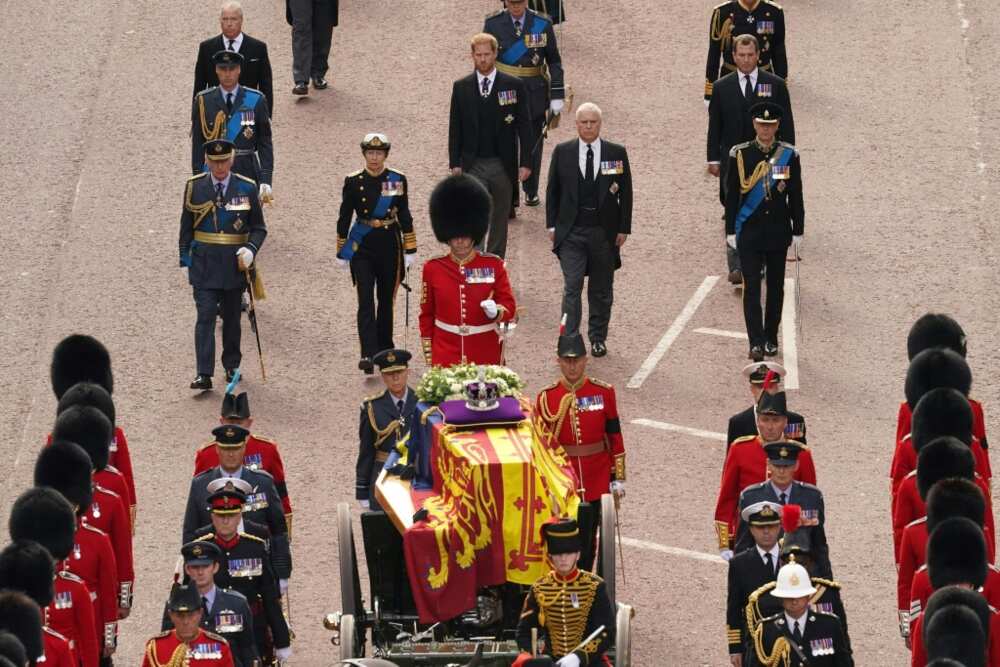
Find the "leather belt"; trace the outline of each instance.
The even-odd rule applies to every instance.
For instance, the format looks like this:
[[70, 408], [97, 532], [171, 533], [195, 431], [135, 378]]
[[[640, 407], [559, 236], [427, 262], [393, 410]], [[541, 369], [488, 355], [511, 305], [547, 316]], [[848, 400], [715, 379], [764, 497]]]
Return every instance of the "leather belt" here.
[[237, 156], [254, 155], [256, 152], [256, 150], [250, 149], [235, 149], [235, 155]]
[[469, 336], [496, 330], [496, 324], [476, 325], [454, 325], [443, 322], [436, 319], [434, 321], [435, 326], [447, 332], [462, 336]]
[[577, 445], [564, 445], [563, 448], [567, 455], [577, 457], [589, 456], [602, 453], [606, 450], [606, 446], [604, 442], [596, 442], [598, 443], [593, 443]]
[[387, 218], [385, 219], [359, 219], [359, 222], [376, 229], [388, 227], [398, 222], [395, 218]]
[[249, 234], [212, 233], [208, 232], [194, 231], [194, 240], [200, 243], [212, 245], [241, 245], [247, 243], [249, 238]]
[[507, 65], [498, 61], [495, 64], [497, 69], [503, 73], [521, 78], [527, 78], [543, 76], [543, 68], [540, 66], [527, 67]]

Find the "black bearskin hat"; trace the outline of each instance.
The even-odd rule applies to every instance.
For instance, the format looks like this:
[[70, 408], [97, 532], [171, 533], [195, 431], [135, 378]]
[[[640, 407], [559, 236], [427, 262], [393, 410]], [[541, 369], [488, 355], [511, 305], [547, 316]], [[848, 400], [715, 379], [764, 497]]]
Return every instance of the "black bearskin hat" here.
[[934, 483], [947, 478], [957, 477], [973, 481], [975, 470], [975, 459], [969, 447], [957, 439], [949, 436], [945, 436], [933, 440], [922, 448], [917, 460], [916, 483], [919, 496], [925, 500]]
[[24, 593], [43, 608], [50, 604], [54, 597], [54, 565], [52, 557], [44, 547], [37, 542], [24, 540], [10, 544], [0, 552], [0, 589], [16, 590]]
[[910, 364], [906, 376], [904, 389], [907, 402], [912, 411], [923, 396], [931, 390], [940, 387], [954, 388], [968, 397], [972, 381], [971, 371], [964, 358], [953, 351], [941, 348], [933, 348], [919, 353]]
[[986, 580], [988, 568], [986, 542], [982, 528], [970, 520], [962, 517], [954, 517], [941, 522], [930, 535], [927, 544], [927, 563], [928, 573], [932, 587], [936, 589], [955, 584], [969, 584], [975, 588], [982, 587]]
[[907, 345], [908, 359], [912, 361], [915, 356], [926, 349], [941, 347], [949, 349], [965, 358], [967, 352], [966, 343], [966, 336], [961, 326], [951, 317], [943, 314], [927, 313], [921, 317], [912, 325], [907, 338]]
[[83, 515], [91, 505], [93, 495], [92, 480], [92, 463], [89, 455], [77, 444], [69, 441], [57, 440], [42, 449], [36, 461], [34, 476], [35, 485], [53, 488], [64, 496], [76, 507], [78, 514]]
[[480, 181], [474, 177], [466, 174], [450, 175], [439, 182], [432, 192], [429, 205], [429, 214], [435, 237], [442, 243], [448, 243], [452, 238], [469, 237], [477, 244], [481, 242], [487, 232], [491, 215], [492, 201], [490, 194]]
[[52, 488], [38, 487], [27, 490], [12, 505], [8, 526], [10, 537], [13, 541], [30, 540], [37, 542], [47, 549], [53, 558], [60, 561], [66, 559], [72, 551], [77, 527], [75, 513], [71, 503], [60, 493]]
[[90, 456], [94, 470], [102, 470], [107, 467], [110, 455], [110, 443], [114, 433], [111, 422], [98, 408], [85, 405], [74, 405], [61, 412], [56, 419], [52, 434], [53, 440], [64, 440], [78, 444]]
[[113, 392], [113, 379], [110, 354], [103, 344], [89, 335], [73, 334], [63, 339], [54, 349], [50, 370], [52, 388], [58, 400], [70, 387], [79, 382], [88, 381], [101, 385], [109, 394]]

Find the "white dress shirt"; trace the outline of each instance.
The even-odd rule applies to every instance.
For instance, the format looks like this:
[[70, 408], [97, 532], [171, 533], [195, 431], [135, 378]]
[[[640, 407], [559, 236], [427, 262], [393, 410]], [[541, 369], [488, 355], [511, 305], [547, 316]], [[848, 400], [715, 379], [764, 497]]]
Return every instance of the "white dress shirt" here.
[[[599, 136], [590, 145], [593, 150], [594, 177], [597, 178], [600, 172], [601, 146], [601, 141]], [[587, 150], [587, 145], [581, 138], [578, 142], [579, 146], [579, 167], [581, 176], [586, 176]]]
[[229, 50], [236, 52], [240, 52], [240, 51], [244, 36], [241, 31], [232, 41], [232, 46], [230, 49], [230, 40], [223, 34], [222, 36], [224, 49]]
[[791, 617], [786, 611], [784, 614], [789, 633], [793, 633], [795, 628], [795, 623], [798, 623], [799, 632], [804, 636], [807, 619], [809, 612], [808, 606], [806, 610], [801, 617], [795, 618]]
[[755, 545], [762, 562], [766, 564], [766, 554], [770, 553], [772, 557], [772, 565], [777, 571], [777, 566], [779, 562], [779, 557], [780, 551], [778, 542], [768, 551], [761, 549], [759, 545]]
[[488, 79], [489, 81], [487, 94], [492, 92], [495, 81], [497, 71], [495, 67], [488, 75], [483, 75], [476, 70], [477, 80], [477, 90], [481, 96], [482, 95], [483, 85], [483, 78]]
[[746, 74], [742, 72], [738, 71], [740, 92], [745, 95], [746, 76], [750, 76], [751, 90], [755, 90], [756, 88], [758, 76], [758, 68], [755, 67], [750, 73]]

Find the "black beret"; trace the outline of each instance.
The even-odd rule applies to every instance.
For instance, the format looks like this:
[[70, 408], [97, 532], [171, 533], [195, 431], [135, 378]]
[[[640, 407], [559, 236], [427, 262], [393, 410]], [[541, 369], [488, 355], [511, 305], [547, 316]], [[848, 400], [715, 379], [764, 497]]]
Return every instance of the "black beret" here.
[[53, 439], [66, 440], [78, 444], [90, 456], [94, 470], [102, 470], [108, 466], [110, 454], [110, 443], [114, 433], [113, 426], [106, 416], [96, 407], [85, 405], [76, 405], [67, 408], [58, 415], [52, 433]]
[[56, 440], [51, 444], [43, 448], [36, 461], [34, 473], [35, 486], [50, 487], [59, 492], [76, 507], [79, 514], [85, 513], [92, 501], [93, 490], [92, 485], [92, 463], [89, 455], [78, 444], [68, 441]]
[[71, 554], [75, 540], [76, 518], [72, 505], [61, 493], [49, 487], [36, 487], [26, 491], [17, 498], [11, 509], [8, 526], [10, 538], [15, 541], [31, 540], [39, 543], [48, 550], [52, 557], [57, 560], [64, 560]]
[[975, 460], [970, 448], [956, 438], [948, 436], [944, 436], [935, 439], [923, 447], [917, 458], [916, 482], [918, 493], [921, 499], [926, 499], [931, 487], [937, 482], [943, 479], [955, 477], [970, 480], [974, 480], [975, 468]]
[[932, 348], [919, 353], [911, 362], [907, 371], [904, 390], [907, 402], [912, 411], [923, 396], [935, 387], [952, 387], [968, 397], [972, 381], [971, 371], [964, 358], [952, 351], [942, 348]]
[[919, 318], [912, 326], [907, 337], [907, 347], [908, 359], [912, 360], [916, 355], [925, 350], [936, 347], [941, 347], [950, 349], [963, 357], [967, 355], [966, 335], [962, 328], [954, 319], [947, 315], [934, 313], [927, 313]]
[[73, 334], [63, 339], [54, 349], [50, 370], [52, 388], [58, 400], [73, 385], [82, 381], [94, 382], [100, 385], [109, 393], [113, 393], [113, 379], [110, 354], [103, 344], [89, 335]]
[[492, 202], [490, 194], [481, 182], [474, 177], [466, 174], [448, 176], [437, 184], [430, 197], [429, 214], [435, 237], [442, 243], [448, 243], [452, 238], [469, 237], [476, 243], [480, 243], [487, 233], [491, 216]]

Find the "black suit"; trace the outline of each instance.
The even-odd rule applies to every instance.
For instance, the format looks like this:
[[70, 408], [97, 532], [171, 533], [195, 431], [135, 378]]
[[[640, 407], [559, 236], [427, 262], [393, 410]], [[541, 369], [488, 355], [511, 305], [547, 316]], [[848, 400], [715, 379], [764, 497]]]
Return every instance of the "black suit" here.
[[[513, 189], [517, 181], [517, 167], [531, 168], [531, 153], [523, 150], [518, 163], [516, 146], [518, 141], [524, 146], [532, 146], [535, 138], [531, 123], [531, 110], [526, 87], [520, 79], [497, 71], [487, 98], [483, 99], [476, 71], [454, 82], [451, 99], [449, 127], [449, 168], [458, 167], [483, 181], [493, 199], [493, 212], [486, 250], [503, 258], [506, 250], [507, 224]], [[490, 126], [482, 126], [481, 118], [488, 122]]]
[[[239, 80], [241, 85], [260, 90], [267, 100], [269, 112], [272, 118], [274, 113], [273, 82], [272, 71], [266, 43], [244, 33], [239, 52], [244, 57]], [[206, 89], [219, 85], [218, 79], [212, 57], [216, 52], [226, 49], [223, 34], [200, 42], [195, 71], [193, 96]]]
[[[733, 556], [729, 561], [728, 576], [727, 609], [726, 614], [728, 649], [729, 655], [744, 654], [748, 647], [746, 643], [748, 638], [746, 625], [745, 608], [751, 594], [760, 587], [776, 579], [776, 568], [769, 568], [755, 546]], [[777, 556], [772, 556], [773, 560], [777, 561]]]
[[[546, 194], [546, 227], [554, 230], [553, 251], [559, 258], [564, 277], [562, 312], [567, 314], [566, 334], [576, 333], [580, 327], [581, 313], [580, 296], [585, 275], [589, 276], [588, 289], [589, 314], [588, 335], [591, 342], [602, 342], [606, 340], [613, 298], [613, 271], [621, 266], [620, 253], [615, 241], [618, 234], [630, 234], [633, 198], [631, 172], [627, 152], [624, 146], [600, 139], [600, 157], [595, 156], [593, 168], [596, 184], [588, 184], [580, 169], [580, 139], [574, 139], [557, 145], [551, 157]], [[589, 189], [596, 188], [596, 197]], [[590, 207], [584, 200], [590, 197]]]
[[[804, 665], [811, 667], [853, 667], [854, 661], [844, 635], [843, 627], [836, 615], [825, 612], [809, 611], [802, 635], [802, 641], [796, 642], [808, 661], [804, 663], [795, 650], [789, 647], [790, 667], [800, 667]], [[787, 641], [792, 642], [792, 629], [788, 627], [784, 612], [764, 619], [761, 624], [762, 630], [761, 645], [767, 654], [771, 654], [775, 643], [779, 637], [785, 637]], [[755, 650], [750, 652], [749, 667], [757, 667], [772, 663], [764, 661]]]
[[[726, 450], [738, 437], [758, 435], [756, 416], [753, 404], [745, 410], [730, 417], [728, 422], [726, 446]], [[797, 413], [788, 410], [788, 418], [784, 437], [807, 444], [805, 417]]]

